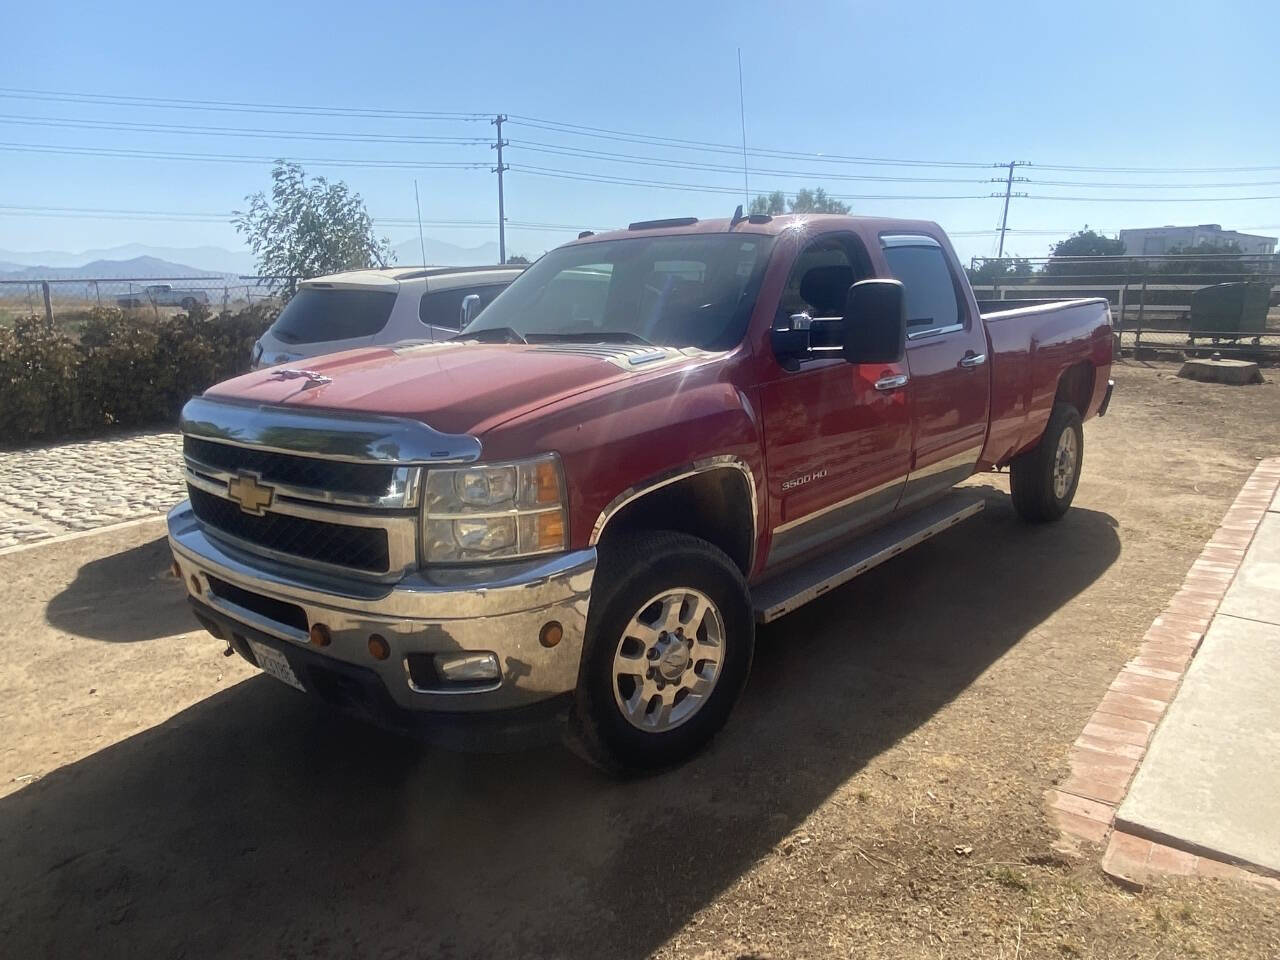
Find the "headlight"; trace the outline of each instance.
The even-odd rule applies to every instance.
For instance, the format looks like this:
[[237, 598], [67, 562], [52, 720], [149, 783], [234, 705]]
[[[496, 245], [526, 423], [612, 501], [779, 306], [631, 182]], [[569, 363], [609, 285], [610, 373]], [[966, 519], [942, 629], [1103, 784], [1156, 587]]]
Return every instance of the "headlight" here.
[[424, 503], [424, 558], [427, 563], [455, 563], [520, 557], [566, 550], [568, 536], [563, 475], [558, 458], [551, 454], [519, 462], [427, 470]]

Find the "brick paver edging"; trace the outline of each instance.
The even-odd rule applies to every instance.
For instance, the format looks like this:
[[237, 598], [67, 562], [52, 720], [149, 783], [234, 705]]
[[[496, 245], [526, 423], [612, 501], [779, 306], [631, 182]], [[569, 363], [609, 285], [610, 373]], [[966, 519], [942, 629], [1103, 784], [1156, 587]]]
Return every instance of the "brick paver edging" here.
[[1122, 668], [1069, 752], [1071, 775], [1044, 796], [1050, 821], [1065, 835], [1107, 845], [1101, 862], [1104, 872], [1123, 883], [1136, 886], [1153, 873], [1239, 878], [1280, 890], [1280, 881], [1146, 839], [1113, 827], [1116, 809], [1124, 798], [1153, 733], [1177, 689], [1239, 567], [1257, 529], [1280, 485], [1280, 457], [1260, 462], [1186, 576], [1180, 589], [1144, 635], [1138, 654]]

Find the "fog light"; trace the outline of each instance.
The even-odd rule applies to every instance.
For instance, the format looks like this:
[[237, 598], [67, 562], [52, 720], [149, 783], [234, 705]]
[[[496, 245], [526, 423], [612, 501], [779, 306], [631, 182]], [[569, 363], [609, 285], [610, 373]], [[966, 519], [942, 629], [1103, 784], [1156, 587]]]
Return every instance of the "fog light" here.
[[542, 626], [539, 635], [539, 640], [542, 646], [549, 648], [556, 646], [561, 640], [563, 636], [563, 629], [561, 624], [557, 621], [549, 621]]
[[386, 660], [390, 655], [390, 648], [388, 643], [385, 638], [377, 634], [373, 634], [369, 636], [368, 644], [368, 648], [371, 655], [378, 660]]
[[310, 627], [309, 634], [310, 643], [318, 647], [327, 647], [331, 642], [331, 635], [329, 629], [324, 624], [316, 623]]
[[451, 653], [443, 654], [437, 653], [434, 659], [436, 670], [441, 678], [450, 682], [470, 682], [498, 680], [501, 675], [498, 659], [494, 653]]

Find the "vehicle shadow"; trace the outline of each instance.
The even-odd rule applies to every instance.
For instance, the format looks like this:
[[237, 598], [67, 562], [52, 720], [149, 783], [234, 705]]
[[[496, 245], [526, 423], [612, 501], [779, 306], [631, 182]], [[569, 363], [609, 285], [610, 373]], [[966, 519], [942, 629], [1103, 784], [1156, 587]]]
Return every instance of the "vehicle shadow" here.
[[0, 801], [0, 934], [15, 956], [548, 956], [582, 958], [647, 956], [798, 825], [846, 779], [935, 714], [1032, 629], [1098, 578], [1120, 554], [1115, 522], [1103, 513], [1078, 508], [1057, 525], [1030, 528], [1015, 521], [1004, 494], [990, 489], [984, 513], [762, 631], [753, 681], [728, 728], [704, 756], [664, 775], [628, 783], [606, 780], [557, 747], [500, 756], [450, 754], [335, 717], [266, 677], [257, 677], [207, 699], [155, 727], [54, 772]]
[[183, 590], [177, 589], [170, 571], [173, 556], [164, 536], [155, 540], [85, 564], [78, 570], [74, 581], [52, 599], [46, 607], [46, 620], [55, 628], [78, 636], [110, 642], [137, 642], [189, 632], [197, 628]]

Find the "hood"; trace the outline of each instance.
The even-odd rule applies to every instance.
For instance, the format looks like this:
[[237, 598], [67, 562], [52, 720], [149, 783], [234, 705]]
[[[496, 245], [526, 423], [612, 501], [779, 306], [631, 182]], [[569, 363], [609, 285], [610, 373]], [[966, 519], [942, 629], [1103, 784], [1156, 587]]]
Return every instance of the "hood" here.
[[[686, 353], [675, 349], [594, 344], [519, 345], [451, 342], [408, 346], [359, 349], [302, 361], [287, 367], [266, 368], [220, 383], [206, 391], [205, 396], [270, 404], [416, 418], [443, 432], [478, 434], [502, 422], [586, 390], [690, 359]], [[320, 383], [285, 371], [304, 370], [328, 379]]]

